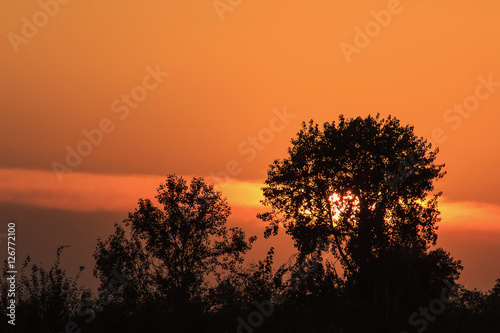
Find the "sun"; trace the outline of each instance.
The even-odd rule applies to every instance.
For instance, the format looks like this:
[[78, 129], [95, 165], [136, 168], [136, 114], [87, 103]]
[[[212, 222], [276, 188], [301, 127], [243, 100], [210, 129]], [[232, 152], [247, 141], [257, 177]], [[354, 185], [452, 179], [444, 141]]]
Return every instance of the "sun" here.
[[[341, 216], [344, 212], [349, 211], [350, 213], [348, 220], [355, 216], [356, 214], [360, 212], [360, 202], [359, 197], [353, 194], [349, 189], [345, 194], [341, 196], [340, 194], [336, 193], [331, 194], [328, 198], [329, 205], [328, 209], [330, 209], [332, 223], [334, 227], [338, 226], [338, 222]], [[305, 208], [304, 206], [299, 208], [299, 212], [303, 215], [311, 217], [313, 214], [313, 210]], [[372, 208], [375, 206], [374, 204]]]
[[337, 193], [333, 193], [328, 199], [330, 203], [330, 207], [332, 219], [332, 223], [334, 227], [337, 226], [337, 222], [343, 212], [350, 208], [352, 215], [357, 214], [360, 210], [359, 205], [360, 201], [358, 197], [354, 195], [351, 191], [347, 191], [345, 195], [341, 196]]

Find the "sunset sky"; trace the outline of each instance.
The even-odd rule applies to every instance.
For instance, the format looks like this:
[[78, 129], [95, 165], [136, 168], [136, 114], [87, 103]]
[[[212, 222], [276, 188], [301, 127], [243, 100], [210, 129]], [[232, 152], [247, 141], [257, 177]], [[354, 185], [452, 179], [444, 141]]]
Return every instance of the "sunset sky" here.
[[0, 134], [0, 233], [6, 233], [8, 220], [18, 222], [18, 262], [29, 252], [35, 260], [51, 265], [58, 245], [71, 244], [62, 261], [70, 271], [81, 265], [92, 266], [91, 256], [98, 236], [108, 237], [114, 222], [122, 220], [136, 207], [138, 197], [153, 198], [157, 186], [171, 173], [187, 177], [200, 176], [217, 183], [233, 209], [230, 223], [260, 237], [250, 258], [261, 259], [271, 245], [277, 246], [277, 258], [283, 261], [294, 252], [289, 239], [283, 235], [269, 241], [262, 238], [264, 226], [254, 215], [262, 210], [260, 190], [269, 164], [276, 158], [283, 158], [302, 121], [312, 119], [319, 123], [337, 120], [339, 116], [393, 115], [440, 148], [438, 163], [445, 163], [448, 174], [435, 187], [444, 194], [440, 202], [443, 220], [438, 231], [438, 244], [465, 266], [460, 282], [468, 288], [490, 289], [500, 274], [500, 178], [497, 173], [499, 158], [500, 86], [499, 1], [406, 0], [337, 2], [322, 0], [313, 2], [248, 0], [158, 1], [111, 1], [43, 0], [4, 3], [0, 12], [1, 27]]

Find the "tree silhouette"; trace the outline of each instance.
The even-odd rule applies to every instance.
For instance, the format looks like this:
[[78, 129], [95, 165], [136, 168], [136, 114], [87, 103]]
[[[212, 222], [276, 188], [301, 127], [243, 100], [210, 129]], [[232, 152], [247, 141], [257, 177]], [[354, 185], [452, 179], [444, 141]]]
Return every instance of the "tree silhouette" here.
[[[115, 232], [104, 240], [98, 239], [94, 255], [94, 274], [100, 281], [99, 294], [95, 296], [88, 290], [78, 286], [79, 274], [71, 279], [60, 266], [60, 256], [64, 247], [58, 247], [56, 262], [49, 271], [38, 265], [30, 265], [28, 274], [29, 256], [24, 265], [17, 286], [16, 327], [9, 326], [5, 319], [0, 325], [1, 332], [65, 331], [114, 332], [314, 332], [347, 333], [370, 332], [480, 332], [491, 333], [500, 331], [500, 281], [487, 293], [467, 289], [455, 283], [463, 266], [447, 252], [436, 246], [439, 217], [438, 202], [441, 193], [434, 193], [434, 182], [445, 176], [444, 165], [434, 164], [438, 150], [414, 134], [412, 126], [401, 126], [397, 118], [382, 119], [378, 116], [345, 120], [341, 115], [338, 123], [325, 123], [321, 129], [312, 121], [303, 124], [285, 159], [273, 161], [265, 183], [263, 203], [270, 210], [257, 216], [267, 223], [265, 238], [277, 234], [281, 224], [294, 241], [299, 252], [277, 269], [273, 265], [274, 248], [270, 249], [266, 258], [244, 267], [243, 258], [256, 238], [247, 238], [241, 228], [226, 227], [230, 210], [226, 198], [201, 178], [193, 178], [189, 184], [181, 177], [171, 175], [157, 189], [156, 202], [139, 198], [138, 206], [124, 221], [115, 224]], [[0, 312], [6, 318], [9, 282], [6, 261], [0, 286]]]
[[[171, 174], [164, 183], [159, 186], [156, 198], [161, 207], [157, 207], [148, 199], [139, 199], [139, 207], [123, 222], [124, 226], [115, 223], [116, 232], [105, 241], [99, 240], [94, 256], [96, 260], [95, 275], [102, 280], [101, 288], [106, 288], [115, 270], [133, 278], [130, 282], [119, 294], [113, 296], [112, 307], [130, 319], [142, 314], [138, 325], [143, 329], [149, 326], [153, 329], [164, 327], [179, 331], [188, 331], [196, 329], [196, 325], [203, 327], [203, 315], [210, 311], [210, 303], [207, 297], [210, 291], [209, 278], [220, 281], [228, 274], [236, 271], [243, 260], [243, 254], [249, 250], [255, 237], [246, 240], [244, 232], [239, 228], [226, 228], [226, 221], [231, 212], [225, 198], [210, 185], [206, 184], [202, 178], [193, 178], [189, 186], [183, 178]], [[150, 313], [151, 317], [142, 317]]]
[[494, 286], [489, 292], [486, 301], [487, 305], [487, 309], [485, 310], [485, 314], [487, 325], [491, 332], [496, 332], [500, 331], [500, 278], [498, 278]]
[[[425, 139], [416, 137], [411, 126], [402, 126], [396, 118], [381, 119], [379, 115], [365, 118], [346, 119], [341, 115], [338, 123], [325, 123], [321, 129], [311, 120], [307, 126], [305, 122], [288, 151], [288, 156], [271, 164], [263, 190], [264, 196], [263, 205], [270, 207], [272, 211], [257, 215], [268, 224], [265, 237], [278, 233], [280, 223], [292, 237], [301, 255], [306, 256], [313, 252], [319, 238], [327, 238], [333, 246], [326, 247], [341, 263], [346, 281], [345, 291], [358, 300], [354, 304], [355, 310], [364, 312], [366, 325], [363, 329], [387, 329], [391, 318], [404, 318], [405, 311], [412, 311], [412, 307], [440, 292], [444, 278], [454, 283], [462, 266], [441, 249], [429, 251], [430, 246], [436, 243], [436, 223], [440, 221], [437, 205], [440, 193], [433, 193], [435, 181], [444, 176], [443, 165], [434, 164], [437, 153]], [[393, 178], [394, 174], [400, 174], [396, 182]]]

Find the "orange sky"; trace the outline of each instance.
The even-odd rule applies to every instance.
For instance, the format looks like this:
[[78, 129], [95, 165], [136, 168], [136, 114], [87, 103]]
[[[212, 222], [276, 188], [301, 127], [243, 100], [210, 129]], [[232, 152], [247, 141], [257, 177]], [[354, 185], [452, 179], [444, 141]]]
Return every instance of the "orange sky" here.
[[[109, 213], [118, 219], [134, 208], [137, 198], [151, 195], [166, 174], [224, 177], [224, 172], [232, 172], [232, 181], [222, 189], [233, 208], [232, 222], [260, 234], [262, 227], [254, 217], [258, 209], [259, 189], [273, 158], [283, 157], [301, 122], [312, 118], [319, 123], [336, 120], [341, 112], [349, 118], [371, 114], [395, 115], [405, 124], [414, 124], [416, 133], [433, 141], [440, 147], [439, 162], [445, 162], [448, 175], [436, 185], [444, 194], [442, 202], [443, 221], [438, 243], [464, 262], [463, 284], [488, 290], [500, 275], [500, 265], [488, 261], [500, 256], [500, 179], [497, 175], [500, 146], [497, 127], [500, 120], [500, 48], [498, 44], [500, 2], [491, 0], [478, 2], [428, 0], [336, 2], [322, 0], [314, 3], [222, 0], [209, 0], [192, 3], [185, 1], [66, 1], [46, 0], [4, 4], [0, 12], [1, 30], [0, 131], [0, 219], [43, 225], [61, 210], [69, 229], [55, 232], [53, 244], [34, 239], [24, 251], [65, 242], [77, 242], [75, 234], [83, 213], [105, 225], [95, 224], [85, 243], [89, 254], [95, 245], [95, 237], [110, 231]], [[67, 149], [85, 152], [84, 156], [67, 160]], [[94, 144], [86, 144], [86, 133], [93, 133]], [[53, 173], [54, 165], [72, 172]]]

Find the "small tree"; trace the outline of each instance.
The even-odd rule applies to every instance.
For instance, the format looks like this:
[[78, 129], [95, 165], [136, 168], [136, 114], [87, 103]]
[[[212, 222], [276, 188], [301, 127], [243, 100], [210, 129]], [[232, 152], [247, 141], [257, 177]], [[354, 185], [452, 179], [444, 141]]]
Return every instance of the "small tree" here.
[[150, 320], [140, 317], [142, 327], [149, 322], [155, 328], [166, 326], [171, 328], [185, 330], [193, 325], [195, 318], [200, 318], [207, 310], [207, 296], [210, 289], [209, 281], [210, 275], [215, 281], [220, 281], [225, 273], [235, 272], [243, 260], [243, 255], [250, 249], [255, 237], [246, 240], [244, 232], [239, 228], [227, 228], [226, 223], [231, 210], [225, 198], [210, 185], [206, 184], [202, 178], [193, 178], [189, 186], [183, 178], [171, 174], [164, 183], [159, 186], [156, 198], [161, 207], [157, 207], [148, 199], [139, 199], [139, 207], [121, 224], [115, 224], [115, 233], [105, 241], [98, 240], [98, 244], [94, 255], [96, 262], [94, 273], [102, 282], [101, 288], [106, 288], [113, 276], [113, 271], [117, 271], [132, 278], [129, 285], [113, 297], [121, 307], [120, 312], [129, 317], [151, 314]]

